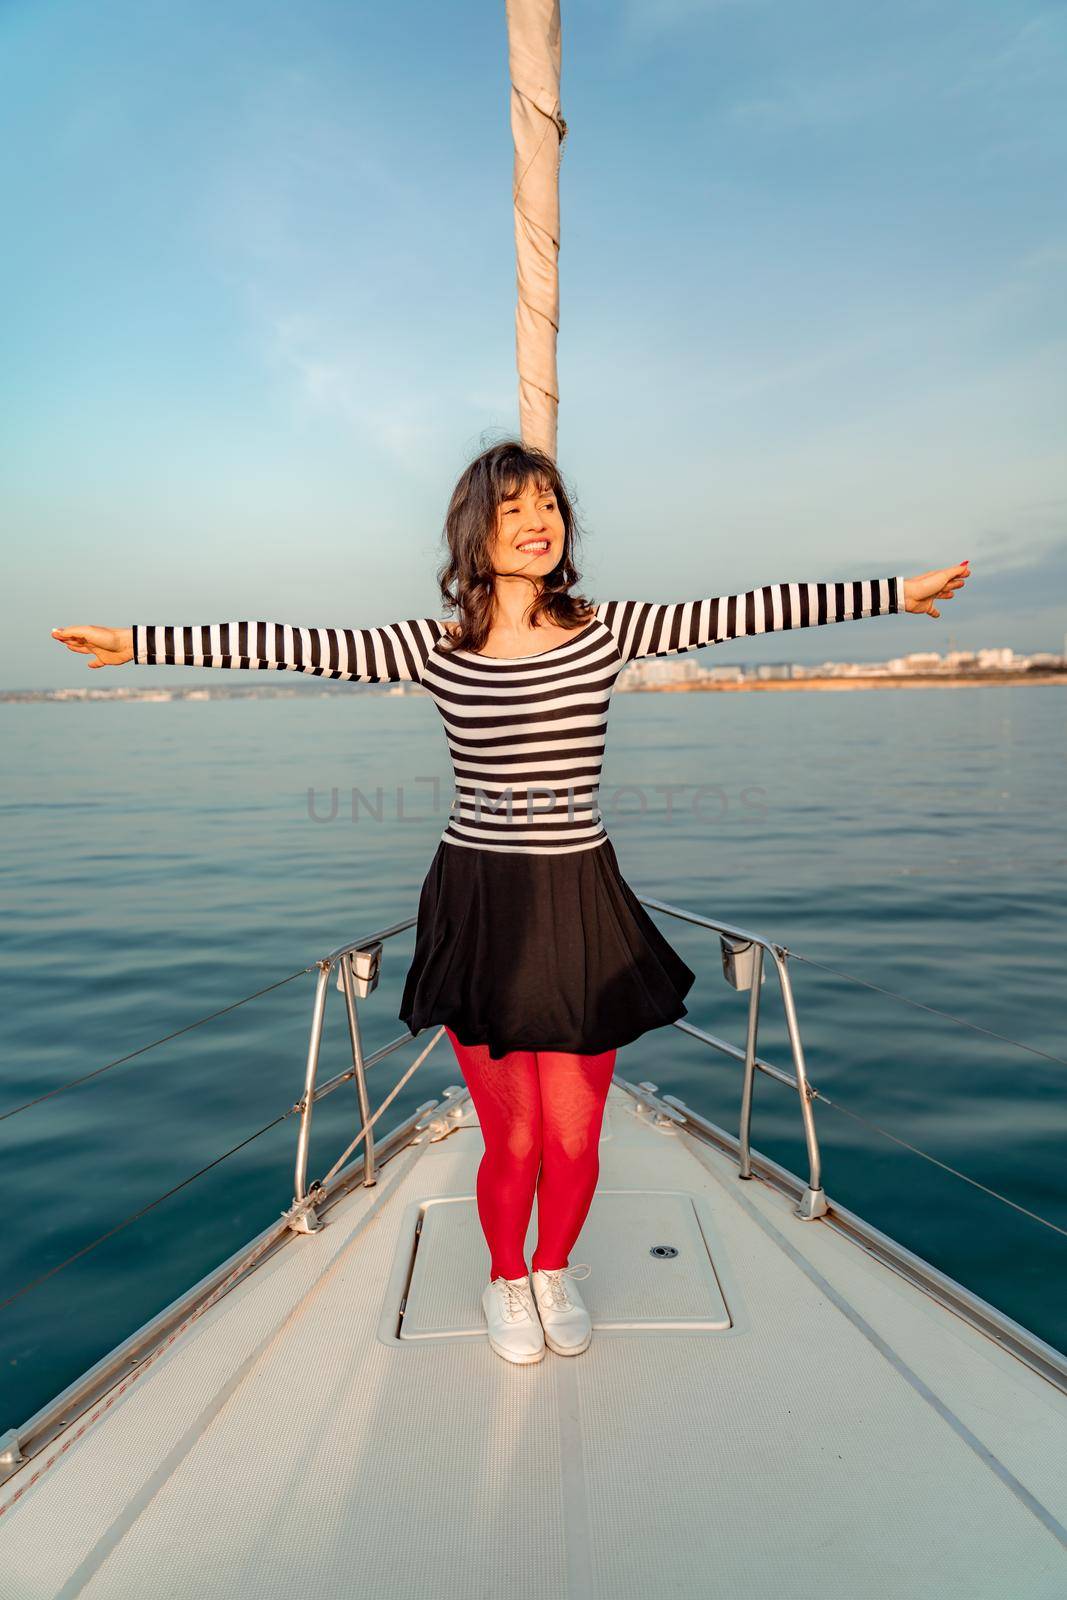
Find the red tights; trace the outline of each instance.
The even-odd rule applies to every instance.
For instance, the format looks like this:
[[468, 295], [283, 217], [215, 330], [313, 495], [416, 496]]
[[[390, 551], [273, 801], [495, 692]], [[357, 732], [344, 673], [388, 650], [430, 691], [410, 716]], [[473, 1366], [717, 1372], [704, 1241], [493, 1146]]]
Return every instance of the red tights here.
[[604, 1107], [615, 1064], [616, 1050], [588, 1056], [550, 1051], [517, 1051], [492, 1059], [486, 1045], [466, 1046], [446, 1027], [478, 1116], [486, 1148], [477, 1173], [477, 1201], [480, 1221], [491, 1255], [490, 1277], [521, 1278], [528, 1272], [523, 1249], [536, 1193], [539, 1237], [531, 1261], [532, 1270], [564, 1268], [591, 1205], [599, 1174], [599, 1143]]

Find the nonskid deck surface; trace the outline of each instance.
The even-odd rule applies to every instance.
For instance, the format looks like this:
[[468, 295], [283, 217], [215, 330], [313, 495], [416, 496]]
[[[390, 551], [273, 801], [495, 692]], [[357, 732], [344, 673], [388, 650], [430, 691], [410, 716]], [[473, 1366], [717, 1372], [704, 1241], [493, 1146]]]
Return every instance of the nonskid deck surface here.
[[482, 1139], [468, 1102], [464, 1123], [446, 1139], [400, 1152], [370, 1190], [359, 1187], [335, 1206], [320, 1234], [295, 1238], [204, 1314], [0, 1520], [1, 1600], [159, 1596], [266, 1600], [504, 1596], [511, 1600], [646, 1600], [646, 1596], [877, 1600], [1060, 1599], [1067, 1591], [1067, 1475], [1063, 1471], [1067, 1401], [1042, 1378], [825, 1224], [799, 1221], [789, 1200], [758, 1181], [739, 1181], [735, 1161], [678, 1130], [657, 1129], [617, 1084], [606, 1106], [599, 1192], [571, 1259], [592, 1265], [580, 1288], [594, 1319], [594, 1342], [584, 1354], [516, 1368], [490, 1350], [477, 1306], [488, 1263], [473, 1196]]

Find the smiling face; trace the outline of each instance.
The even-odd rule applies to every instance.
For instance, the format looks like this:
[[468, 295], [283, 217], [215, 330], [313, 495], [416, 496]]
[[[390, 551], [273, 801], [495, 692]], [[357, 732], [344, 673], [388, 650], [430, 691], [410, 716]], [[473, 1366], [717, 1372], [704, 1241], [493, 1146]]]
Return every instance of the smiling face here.
[[554, 491], [531, 478], [513, 498], [503, 500], [498, 507], [496, 535], [490, 552], [492, 568], [497, 577], [523, 576], [538, 580], [553, 570], [562, 557], [566, 532], [564, 520]]

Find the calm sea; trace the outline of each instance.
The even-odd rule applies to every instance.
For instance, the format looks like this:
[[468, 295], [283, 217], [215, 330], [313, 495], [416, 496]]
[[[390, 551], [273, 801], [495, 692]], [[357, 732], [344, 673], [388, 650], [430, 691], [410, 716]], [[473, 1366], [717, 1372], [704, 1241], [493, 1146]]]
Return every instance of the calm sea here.
[[[1, 1111], [168, 1036], [167, 1042], [0, 1123], [8, 1207], [1, 1300], [170, 1190], [177, 1192], [0, 1310], [0, 1431], [19, 1422], [289, 1205], [297, 1121], [292, 1117], [187, 1184], [185, 1180], [286, 1110], [300, 1096], [314, 978], [279, 983], [336, 945], [411, 915], [452, 794], [442, 727], [429, 698], [349, 691], [242, 702], [0, 705], [8, 778], [4, 797], [3, 1054]], [[1067, 697], [1057, 686], [827, 693], [616, 695], [600, 804], [624, 873], [636, 891], [768, 934], [818, 965], [794, 960], [793, 978], [810, 1079], [845, 1110], [815, 1104], [827, 1192], [1060, 1348], [1067, 1347], [1067, 1205], [1064, 1164], [1067, 1094], [1064, 738]], [[736, 1133], [741, 1079], [735, 1064], [668, 1028], [620, 1051], [619, 1072], [659, 1084]], [[688, 1007], [695, 1023], [742, 1044], [747, 999], [724, 984], [717, 937], [657, 914], [655, 919], [699, 976]], [[785, 1087], [759, 1077], [753, 1128], [755, 1145], [799, 1173], [805, 1165], [798, 1105]], [[401, 1032], [396, 1015], [414, 934], [388, 941], [382, 982], [363, 1012], [370, 1049]], [[317, 1108], [310, 1176], [325, 1171], [354, 1130], [355, 1093], [338, 1092]], [[460, 1077], [445, 1038], [382, 1120], [385, 1128]], [[759, 1048], [767, 1059], [789, 1065], [776, 987], [768, 981]], [[343, 997], [330, 989], [323, 1070], [347, 1066]], [[414, 1053], [410, 1046], [371, 1075], [376, 1104]], [[912, 1145], [968, 1176], [967, 1182], [908, 1149]]]

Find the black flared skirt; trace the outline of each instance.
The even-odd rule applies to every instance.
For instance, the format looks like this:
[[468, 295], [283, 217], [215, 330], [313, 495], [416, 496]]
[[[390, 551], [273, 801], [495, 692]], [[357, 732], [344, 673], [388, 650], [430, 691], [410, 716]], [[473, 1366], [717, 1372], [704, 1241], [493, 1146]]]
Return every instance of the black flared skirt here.
[[640, 1035], [688, 1014], [683, 1001], [696, 977], [652, 921], [621, 874], [611, 840], [592, 848], [555, 855], [485, 850], [440, 842], [421, 888], [414, 955], [408, 972], [399, 1017], [414, 1034], [431, 1024], [448, 1024], [463, 1045], [485, 1044], [494, 1059], [516, 1050], [547, 1049], [594, 1055], [631, 1042]]

